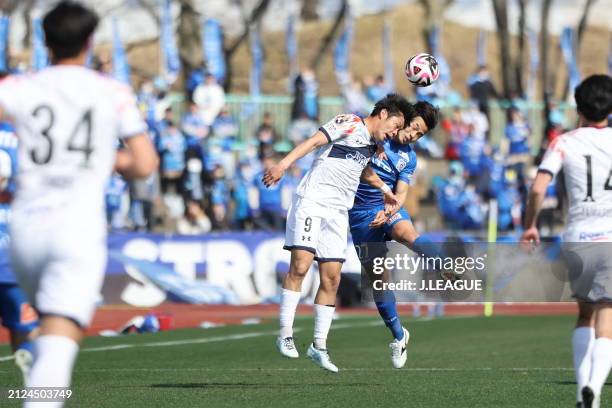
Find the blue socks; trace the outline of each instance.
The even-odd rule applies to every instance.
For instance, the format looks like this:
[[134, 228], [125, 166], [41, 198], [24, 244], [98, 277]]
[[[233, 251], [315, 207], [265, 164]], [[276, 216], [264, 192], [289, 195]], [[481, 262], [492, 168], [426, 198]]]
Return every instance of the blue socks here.
[[421, 255], [431, 258], [443, 257], [441, 245], [432, 241], [424, 236], [420, 236], [413, 242], [412, 248], [415, 252]]
[[395, 296], [392, 291], [385, 291], [382, 297], [382, 301], [376, 301], [375, 303], [379, 313], [386, 325], [390, 330], [393, 336], [397, 340], [401, 340], [404, 335], [403, 329], [397, 312]]

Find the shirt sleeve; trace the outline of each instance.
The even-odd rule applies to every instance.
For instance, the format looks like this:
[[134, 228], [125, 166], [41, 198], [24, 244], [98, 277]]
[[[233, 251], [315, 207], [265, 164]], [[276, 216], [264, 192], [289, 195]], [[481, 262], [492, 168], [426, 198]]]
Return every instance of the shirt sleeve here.
[[565, 139], [561, 135], [552, 142], [548, 148], [538, 169], [539, 172], [545, 172], [549, 174], [554, 177], [561, 170], [565, 153], [566, 147]]
[[416, 170], [417, 162], [417, 156], [412, 151], [409, 156], [410, 160], [403, 170], [399, 173], [399, 180], [403, 181], [410, 185], [412, 184], [414, 174]]
[[324, 133], [329, 143], [332, 143], [355, 132], [356, 128], [361, 120], [361, 119], [356, 116], [347, 114], [337, 116], [318, 129], [323, 133]]
[[136, 99], [134, 95], [128, 87], [122, 89], [118, 94], [118, 112], [119, 116], [118, 127], [118, 136], [123, 139], [126, 139], [146, 132], [147, 127], [141, 114], [137, 106]]

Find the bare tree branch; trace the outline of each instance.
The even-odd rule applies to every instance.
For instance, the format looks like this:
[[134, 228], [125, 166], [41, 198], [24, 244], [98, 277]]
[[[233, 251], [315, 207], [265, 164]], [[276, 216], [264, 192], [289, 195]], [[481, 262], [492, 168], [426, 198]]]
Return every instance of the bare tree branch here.
[[303, 0], [301, 9], [300, 16], [304, 21], [310, 21], [318, 19], [317, 6], [318, 8], [318, 0]]
[[525, 60], [525, 48], [526, 26], [526, 0], [518, 0], [519, 10], [519, 20], [518, 24], [519, 28], [518, 37], [518, 54], [515, 61], [515, 74], [516, 88], [515, 88], [519, 95], [524, 96], [525, 93], [523, 83]]
[[497, 33], [500, 45], [502, 79], [505, 98], [509, 98], [513, 90], [512, 81], [512, 74], [510, 50], [510, 37], [508, 27], [508, 7], [507, 0], [492, 0], [497, 26]]
[[158, 28], [159, 28], [161, 24], [161, 20], [158, 14], [158, 12], [155, 5], [150, 3], [146, 0], [136, 0], [139, 6], [141, 6], [149, 15], [156, 23]]
[[258, 22], [262, 18], [266, 11], [270, 3], [270, 0], [260, 0], [256, 7], [252, 11], [250, 16], [244, 23], [242, 34], [226, 49], [226, 53], [230, 58], [244, 41], [248, 38], [249, 30], [250, 25]]
[[0, 12], [5, 13], [3, 14], [9, 15], [13, 13], [19, 4], [19, 0], [0, 0]]
[[333, 24], [331, 28], [321, 42], [319, 48], [317, 52], [311, 61], [310, 66], [313, 70], [316, 70], [322, 59], [329, 49], [333, 41], [336, 37], [340, 29], [341, 25], [345, 18], [348, 10], [348, 0], [342, 0], [341, 7], [337, 14]]

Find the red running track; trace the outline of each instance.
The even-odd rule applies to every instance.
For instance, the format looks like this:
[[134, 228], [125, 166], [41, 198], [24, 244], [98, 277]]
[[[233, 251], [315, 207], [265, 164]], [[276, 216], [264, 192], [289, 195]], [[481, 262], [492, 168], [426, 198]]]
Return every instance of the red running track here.
[[[105, 306], [97, 310], [92, 326], [87, 330], [87, 335], [96, 335], [102, 330], [117, 330], [134, 316], [147, 314], [152, 312], [166, 314], [171, 317], [171, 328], [181, 328], [198, 327], [203, 321], [220, 324], [242, 324], [245, 319], [257, 319], [263, 321], [276, 320], [278, 313], [278, 305], [227, 306], [217, 305], [212, 306], [208, 305], [204, 306], [166, 303], [154, 308], [139, 308], [122, 305]], [[494, 315], [576, 315], [577, 307], [575, 303], [516, 303], [514, 304], [496, 304], [494, 308]], [[483, 304], [458, 304], [445, 305], [445, 315], [456, 316], [477, 316], [483, 314]], [[363, 315], [377, 315], [376, 308], [346, 308], [337, 310], [339, 314], [356, 316]], [[398, 305], [399, 312], [403, 315], [412, 315], [412, 305]], [[0, 343], [8, 343], [8, 332], [3, 326], [0, 330]], [[312, 314], [312, 306], [299, 306], [298, 314]], [[427, 315], [427, 306], [421, 304], [421, 315]]]

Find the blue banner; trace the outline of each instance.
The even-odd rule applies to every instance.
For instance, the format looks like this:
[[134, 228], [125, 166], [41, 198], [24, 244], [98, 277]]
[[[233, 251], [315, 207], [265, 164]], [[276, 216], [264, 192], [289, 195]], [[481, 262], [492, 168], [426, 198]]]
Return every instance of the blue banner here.
[[250, 41], [251, 62], [250, 81], [250, 94], [253, 96], [259, 96], [261, 93], [261, 85], [263, 74], [264, 53], [260, 35], [260, 29], [257, 27], [251, 27], [249, 31]]
[[214, 75], [218, 83], [223, 83], [226, 75], [226, 70], [223, 45], [223, 34], [222, 29], [218, 21], [213, 19], [208, 19], [203, 22], [202, 35], [203, 53], [208, 71]]
[[339, 84], [342, 85], [343, 81], [348, 77], [350, 70], [350, 58], [353, 35], [353, 17], [350, 9], [346, 17], [344, 28], [336, 43], [334, 51], [334, 67], [337, 79]]
[[113, 30], [113, 53], [112, 57], [113, 63], [113, 77], [123, 83], [130, 84], [130, 69], [120, 35], [118, 22], [117, 18], [113, 18], [112, 24]]
[[0, 18], [0, 72], [8, 72], [9, 69], [8, 64], [8, 52], [9, 32], [9, 28], [10, 20], [8, 16], [2, 15]]
[[383, 26], [382, 43], [383, 53], [384, 75], [385, 82], [389, 90], [395, 89], [394, 74], [394, 66], [392, 50], [391, 46], [392, 42], [391, 31], [391, 27], [388, 21], [385, 21]]
[[487, 58], [486, 54], [487, 44], [487, 34], [485, 30], [480, 30], [478, 34], [476, 47], [477, 61], [477, 66], [483, 66], [487, 64]]
[[538, 69], [540, 61], [539, 54], [538, 39], [537, 35], [534, 30], [529, 30], [527, 34], [528, 37], [530, 61], [529, 65], [527, 85], [527, 96], [529, 101], [534, 101], [536, 98], [536, 84]]
[[45, 44], [44, 33], [41, 19], [35, 18], [32, 22], [32, 60], [31, 62], [33, 71], [37, 71], [42, 69], [49, 65], [49, 60], [46, 46]]
[[298, 51], [298, 45], [296, 33], [295, 20], [295, 14], [290, 14], [287, 21], [286, 34], [286, 49], [289, 65], [289, 75], [290, 81], [293, 81], [298, 71], [297, 61]]
[[431, 31], [429, 41], [432, 54], [438, 63], [440, 72], [440, 76], [433, 86], [437, 97], [444, 97], [447, 93], [450, 87], [451, 75], [450, 67], [446, 60], [441, 53], [440, 38], [440, 27], [434, 27]]
[[170, 6], [170, 0], [164, 0], [161, 12], [161, 32], [160, 39], [161, 55], [163, 55], [165, 76], [169, 83], [173, 83], [177, 78], [181, 69], [181, 65], [178, 51], [174, 35], [173, 21]]
[[563, 58], [566, 65], [569, 78], [569, 83], [570, 97], [573, 98], [573, 92], [580, 82], [581, 78], [580, 71], [579, 71], [575, 46], [575, 31], [570, 27], [565, 27], [562, 31], [559, 44], [561, 49]]

